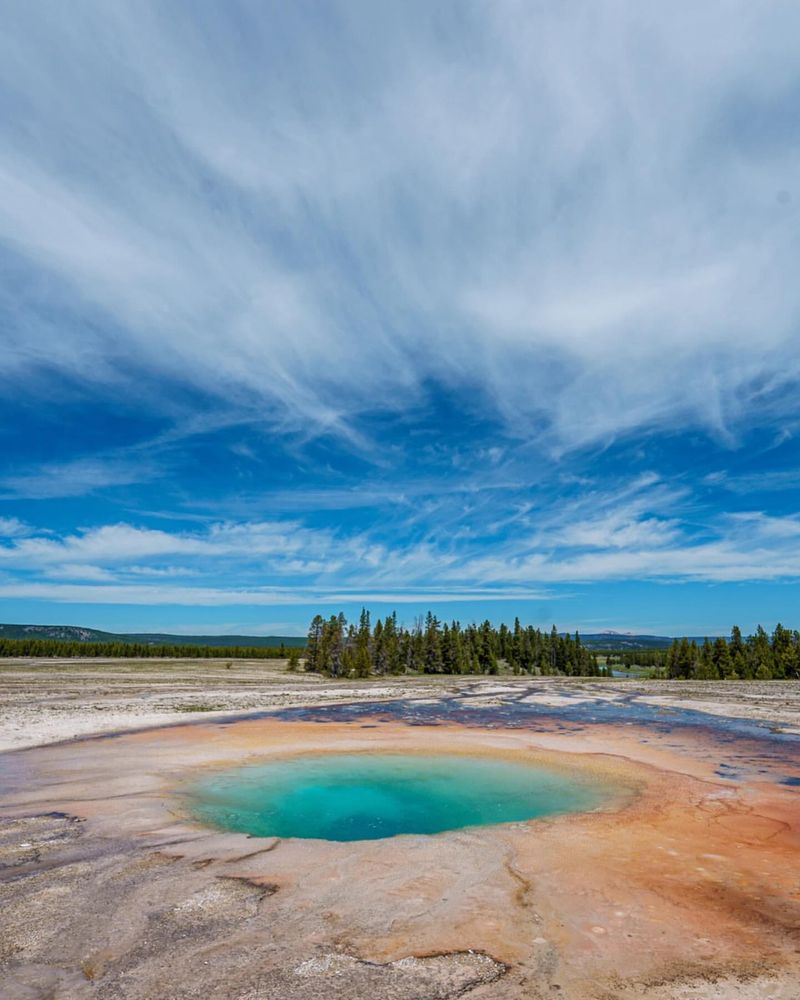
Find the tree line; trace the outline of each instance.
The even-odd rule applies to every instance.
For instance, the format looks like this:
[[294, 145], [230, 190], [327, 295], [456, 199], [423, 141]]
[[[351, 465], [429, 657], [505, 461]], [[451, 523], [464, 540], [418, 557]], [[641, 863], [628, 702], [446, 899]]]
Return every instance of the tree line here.
[[430, 611], [410, 628], [399, 624], [396, 612], [372, 624], [369, 612], [363, 608], [358, 623], [349, 623], [343, 613], [325, 619], [318, 614], [311, 622], [305, 653], [305, 669], [335, 677], [399, 674], [408, 672], [432, 674], [498, 674], [503, 660], [513, 674], [584, 676], [607, 676], [606, 668], [598, 663], [596, 655], [582, 644], [579, 635], [560, 635], [555, 627], [548, 633], [530, 626], [522, 627], [517, 617], [512, 629], [502, 623], [497, 629], [489, 621], [463, 626], [458, 621], [442, 622]]
[[621, 650], [598, 651], [598, 654], [605, 657], [605, 662], [607, 667], [619, 666], [625, 669], [636, 667], [645, 667], [656, 671], [665, 665], [668, 649], [650, 649], [641, 651]]
[[777, 625], [770, 635], [760, 625], [753, 634], [744, 638], [740, 628], [734, 625], [729, 638], [675, 639], [669, 648], [660, 650], [607, 650], [600, 654], [584, 646], [579, 633], [560, 635], [554, 625], [549, 632], [521, 624], [493, 626], [489, 621], [463, 626], [457, 621], [443, 622], [430, 612], [410, 627], [400, 624], [395, 613], [376, 621], [373, 628], [369, 612], [363, 609], [358, 622], [349, 624], [343, 613], [326, 619], [317, 614], [311, 622], [306, 649], [295, 647], [202, 646], [189, 644], [166, 645], [123, 642], [96, 642], [30, 638], [14, 639], [0, 638], [0, 657], [77, 658], [287, 659], [290, 671], [301, 668], [334, 677], [355, 677], [409, 673], [448, 674], [496, 674], [505, 670], [515, 674], [567, 676], [611, 676], [612, 665], [649, 668], [655, 676], [701, 680], [800, 679], [800, 632]]
[[755, 633], [744, 638], [739, 627], [734, 625], [729, 639], [721, 637], [711, 640], [707, 638], [700, 645], [696, 640], [676, 639], [666, 653], [664, 661], [666, 675], [671, 678], [700, 679], [759, 680], [800, 678], [800, 632], [787, 629], [778, 623], [770, 636], [759, 624]]
[[1, 638], [0, 643], [0, 657], [83, 658], [165, 658], [284, 659], [290, 653], [282, 643], [279, 647], [257, 647], [235, 646], [227, 647], [194, 645], [190, 644], [170, 645], [118, 642], [88, 642], [76, 640], [31, 639], [11, 639]]

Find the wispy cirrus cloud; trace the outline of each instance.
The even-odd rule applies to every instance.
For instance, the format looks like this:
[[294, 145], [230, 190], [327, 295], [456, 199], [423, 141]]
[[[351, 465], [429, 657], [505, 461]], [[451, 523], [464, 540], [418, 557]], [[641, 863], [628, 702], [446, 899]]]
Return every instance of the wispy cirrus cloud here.
[[800, 514], [770, 515], [755, 510], [723, 514], [699, 526], [688, 494], [646, 474], [612, 492], [595, 491], [568, 504], [555, 503], [545, 510], [525, 510], [501, 523], [493, 538], [475, 530], [433, 534], [409, 541], [400, 534], [388, 539], [382, 531], [366, 528], [349, 532], [311, 526], [296, 518], [256, 522], [216, 522], [176, 532], [119, 523], [63, 534], [32, 534], [8, 539], [0, 548], [0, 566], [7, 574], [0, 594], [40, 599], [142, 604], [232, 604], [372, 602], [407, 604], [422, 600], [482, 602], [549, 599], [553, 586], [632, 579], [671, 582], [717, 582], [800, 579]]
[[294, 588], [290, 590], [271, 589], [255, 590], [245, 588], [233, 589], [110, 585], [101, 587], [81, 584], [31, 583], [11, 585], [0, 582], [0, 598], [22, 598], [72, 604], [161, 606], [210, 607], [257, 607], [311, 605], [333, 606], [339, 608], [348, 603], [380, 603], [392, 605], [429, 605], [471, 602], [490, 603], [509, 600], [546, 601], [552, 596], [545, 591], [520, 588], [495, 590], [482, 588], [389, 591]]
[[[134, 369], [194, 386], [261, 413], [278, 429], [334, 435], [364, 448], [363, 411], [404, 411], [422, 400], [431, 381], [472, 391], [511, 430], [563, 450], [648, 429], [695, 426], [730, 442], [743, 422], [778, 423], [792, 405], [784, 390], [797, 383], [796, 206], [789, 189], [800, 164], [792, 124], [798, 76], [792, 39], [800, 28], [800, 11], [754, 7], [742, 1], [666, 8], [580, 3], [550, 8], [507, 2], [487, 7], [410, 5], [378, 16], [368, 5], [331, 4], [324, 15], [309, 6], [226, 4], [200, 17], [154, 4], [93, 4], [9, 11], [0, 57], [4, 128], [0, 140], [0, 241], [24, 279], [5, 301], [9, 339], [0, 364], [7, 375], [22, 379], [44, 364], [95, 387], [120, 385]], [[52, 307], [66, 307], [70, 322], [51, 323]], [[759, 128], [747, 126], [756, 107]]]
[[[28, 536], [16, 540], [12, 546], [0, 547], [0, 563], [38, 566], [59, 563], [97, 563], [116, 564], [148, 558], [161, 559], [176, 556], [191, 558], [237, 556], [243, 559], [269, 557], [285, 559], [296, 558], [301, 552], [308, 556], [329, 555], [332, 548], [332, 537], [329, 532], [316, 532], [305, 528], [297, 522], [262, 522], [258, 523], [215, 523], [202, 532], [173, 533], [121, 523], [86, 530], [58, 537], [48, 535]], [[141, 572], [143, 567], [137, 566], [136, 571]]]
[[239, 0], [203, 7], [92, 0], [71, 6], [45, 1], [6, 10], [0, 47], [0, 290], [0, 538], [4, 599], [197, 605], [374, 599], [545, 600], [578, 584], [648, 581], [710, 583], [796, 579], [796, 447], [800, 356], [798, 70], [799, 7], [716, 0], [700, 5], [469, 3], [262, 3]]
[[141, 459], [113, 457], [90, 457], [61, 462], [46, 463], [0, 476], [0, 499], [39, 499], [77, 497], [103, 489], [147, 482], [159, 475], [153, 461], [146, 458]]

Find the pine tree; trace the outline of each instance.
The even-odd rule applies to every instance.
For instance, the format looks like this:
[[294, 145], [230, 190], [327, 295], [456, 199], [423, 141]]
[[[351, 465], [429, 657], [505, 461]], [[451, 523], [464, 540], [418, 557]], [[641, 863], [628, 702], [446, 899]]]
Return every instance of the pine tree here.
[[424, 644], [424, 672], [432, 674], [443, 672], [442, 647], [438, 619], [429, 611], [425, 621]]
[[717, 667], [715, 663], [713, 648], [708, 636], [704, 640], [700, 655], [700, 662], [697, 674], [698, 678], [707, 680], [716, 678], [718, 675]]
[[393, 674], [399, 674], [404, 668], [404, 663], [401, 656], [400, 641], [398, 633], [397, 618], [396, 611], [384, 621], [383, 632], [383, 645], [385, 658], [386, 672]]
[[306, 650], [305, 668], [307, 671], [320, 672], [324, 669], [321, 659], [322, 653], [322, 640], [325, 627], [325, 623], [322, 617], [318, 613], [313, 619], [310, 626]]
[[712, 656], [716, 674], [720, 679], [729, 679], [734, 673], [734, 662], [730, 652], [729, 646], [724, 638], [718, 637], [714, 643]]
[[356, 676], [362, 678], [368, 677], [371, 672], [370, 642], [371, 638], [370, 615], [366, 609], [362, 607], [357, 634], [353, 638], [355, 649], [352, 658], [352, 669]]

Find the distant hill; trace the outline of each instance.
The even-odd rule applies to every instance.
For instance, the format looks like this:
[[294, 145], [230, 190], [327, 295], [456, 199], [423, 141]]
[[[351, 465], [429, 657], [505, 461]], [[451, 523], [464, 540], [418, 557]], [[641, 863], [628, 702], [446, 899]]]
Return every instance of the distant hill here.
[[[601, 633], [587, 634], [581, 633], [581, 642], [588, 648], [598, 650], [612, 650], [616, 651], [635, 650], [653, 650], [669, 648], [672, 644], [673, 637], [623, 633], [611, 631]], [[702, 643], [704, 637], [687, 637], [697, 641]]]
[[34, 639], [100, 643], [133, 643], [151, 645], [188, 645], [226, 647], [275, 648], [282, 644], [287, 647], [304, 647], [306, 643], [305, 637], [288, 636], [208, 635], [181, 635], [150, 633], [117, 634], [79, 626], [47, 625], [0, 624], [0, 638], [11, 639]]
[[[303, 648], [306, 643], [305, 637], [291, 636], [214, 635], [182, 635], [151, 633], [137, 633], [119, 634], [78, 626], [49, 625], [0, 624], [0, 638], [13, 639], [37, 639], [101, 643], [134, 643], [152, 645], [191, 645], [217, 647], [236, 647], [274, 648], [281, 646]], [[667, 649], [672, 643], [673, 637], [605, 631], [607, 632], [581, 634], [582, 643], [589, 649], [623, 651]], [[689, 637], [701, 642], [703, 637]]]

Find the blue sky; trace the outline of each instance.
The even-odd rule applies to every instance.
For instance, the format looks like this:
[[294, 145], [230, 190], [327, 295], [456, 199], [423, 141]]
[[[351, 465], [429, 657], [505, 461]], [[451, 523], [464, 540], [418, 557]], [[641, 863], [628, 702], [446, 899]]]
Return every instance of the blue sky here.
[[702, 634], [777, 622], [800, 627], [800, 404], [800, 65], [800, 6], [790, 3], [413, 2], [43, 3], [5, 3], [0, 53], [0, 620], [82, 624], [120, 630], [303, 632], [312, 613], [396, 608], [406, 622], [430, 606], [444, 617], [522, 621], [549, 626]]

